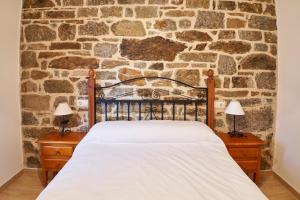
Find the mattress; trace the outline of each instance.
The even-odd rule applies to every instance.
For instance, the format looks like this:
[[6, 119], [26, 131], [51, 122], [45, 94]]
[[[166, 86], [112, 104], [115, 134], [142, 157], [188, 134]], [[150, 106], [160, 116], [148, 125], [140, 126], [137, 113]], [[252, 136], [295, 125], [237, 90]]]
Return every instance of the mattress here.
[[199, 122], [145, 121], [143, 122], [103, 122], [95, 125], [76, 148], [71, 159], [49, 184], [39, 196], [37, 200], [80, 200], [84, 199], [91, 200], [188, 200], [263, 200], [267, 199], [259, 189], [244, 173], [231, 157], [222, 141], [204, 124]]

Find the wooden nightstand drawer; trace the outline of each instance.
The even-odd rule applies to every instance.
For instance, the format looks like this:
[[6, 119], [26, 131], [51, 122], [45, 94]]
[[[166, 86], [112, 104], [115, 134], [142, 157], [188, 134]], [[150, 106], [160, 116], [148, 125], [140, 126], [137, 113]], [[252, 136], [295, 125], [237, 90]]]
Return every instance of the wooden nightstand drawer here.
[[47, 167], [46, 168], [55, 170], [59, 170], [67, 163], [68, 159], [44, 159], [42, 162], [43, 167]]
[[257, 160], [260, 154], [260, 149], [256, 148], [229, 148], [228, 150], [231, 156], [236, 160]]
[[41, 153], [46, 157], [50, 156], [57, 157], [71, 157], [73, 152], [73, 147], [71, 146], [58, 146], [60, 147], [52, 146], [42, 146], [42, 148]]
[[57, 132], [51, 132], [51, 133], [44, 135], [36, 142], [40, 144], [40, 152], [42, 168], [42, 179], [44, 187], [48, 184], [49, 177], [49, 172], [58, 172], [67, 162], [71, 157], [76, 146], [82, 139], [87, 133], [81, 132], [69, 132], [62, 136]]
[[257, 161], [236, 161], [243, 170], [248, 172], [250, 171], [254, 171], [258, 170], [259, 166], [259, 165]]

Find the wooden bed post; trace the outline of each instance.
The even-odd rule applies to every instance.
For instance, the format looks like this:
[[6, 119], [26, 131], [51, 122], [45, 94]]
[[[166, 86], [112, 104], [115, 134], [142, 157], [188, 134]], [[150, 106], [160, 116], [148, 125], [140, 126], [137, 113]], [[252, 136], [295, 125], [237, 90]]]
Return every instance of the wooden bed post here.
[[95, 123], [95, 73], [94, 69], [90, 68], [89, 72], [88, 85], [88, 110], [89, 128], [91, 128]]
[[208, 93], [207, 101], [208, 105], [207, 110], [208, 113], [207, 118], [207, 122], [208, 126], [212, 129], [214, 129], [214, 109], [215, 91], [215, 85], [214, 76], [214, 72], [211, 68], [209, 71], [208, 69], [208, 77], [207, 81]]

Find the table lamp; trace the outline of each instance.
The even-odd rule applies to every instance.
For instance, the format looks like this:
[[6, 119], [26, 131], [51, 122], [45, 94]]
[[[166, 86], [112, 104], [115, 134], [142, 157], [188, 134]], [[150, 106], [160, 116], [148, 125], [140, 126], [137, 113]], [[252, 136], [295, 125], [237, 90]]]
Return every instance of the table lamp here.
[[59, 103], [59, 104], [56, 109], [54, 113], [54, 116], [56, 116], [60, 117], [60, 127], [59, 131], [61, 136], [63, 136], [65, 132], [65, 128], [67, 125], [69, 121], [68, 117], [66, 116], [69, 115], [73, 114], [73, 112], [69, 106], [68, 103], [64, 102], [63, 103]]
[[234, 130], [227, 133], [230, 134], [233, 138], [234, 136], [238, 137], [242, 137], [244, 135], [240, 132], [236, 131], [236, 122], [235, 122], [237, 114], [238, 115], [245, 115], [245, 113], [239, 101], [233, 100], [229, 103], [229, 104], [225, 110], [225, 113], [231, 115], [233, 115]]

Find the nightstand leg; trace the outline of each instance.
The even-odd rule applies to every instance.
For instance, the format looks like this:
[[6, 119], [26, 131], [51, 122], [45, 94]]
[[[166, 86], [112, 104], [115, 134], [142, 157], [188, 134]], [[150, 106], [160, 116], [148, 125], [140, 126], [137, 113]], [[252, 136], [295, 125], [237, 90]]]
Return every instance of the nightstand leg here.
[[259, 172], [255, 172], [254, 175], [254, 181], [257, 185], [259, 183], [260, 179], [260, 173]]
[[48, 180], [48, 170], [44, 169], [42, 169], [42, 183], [44, 187], [47, 186]]

